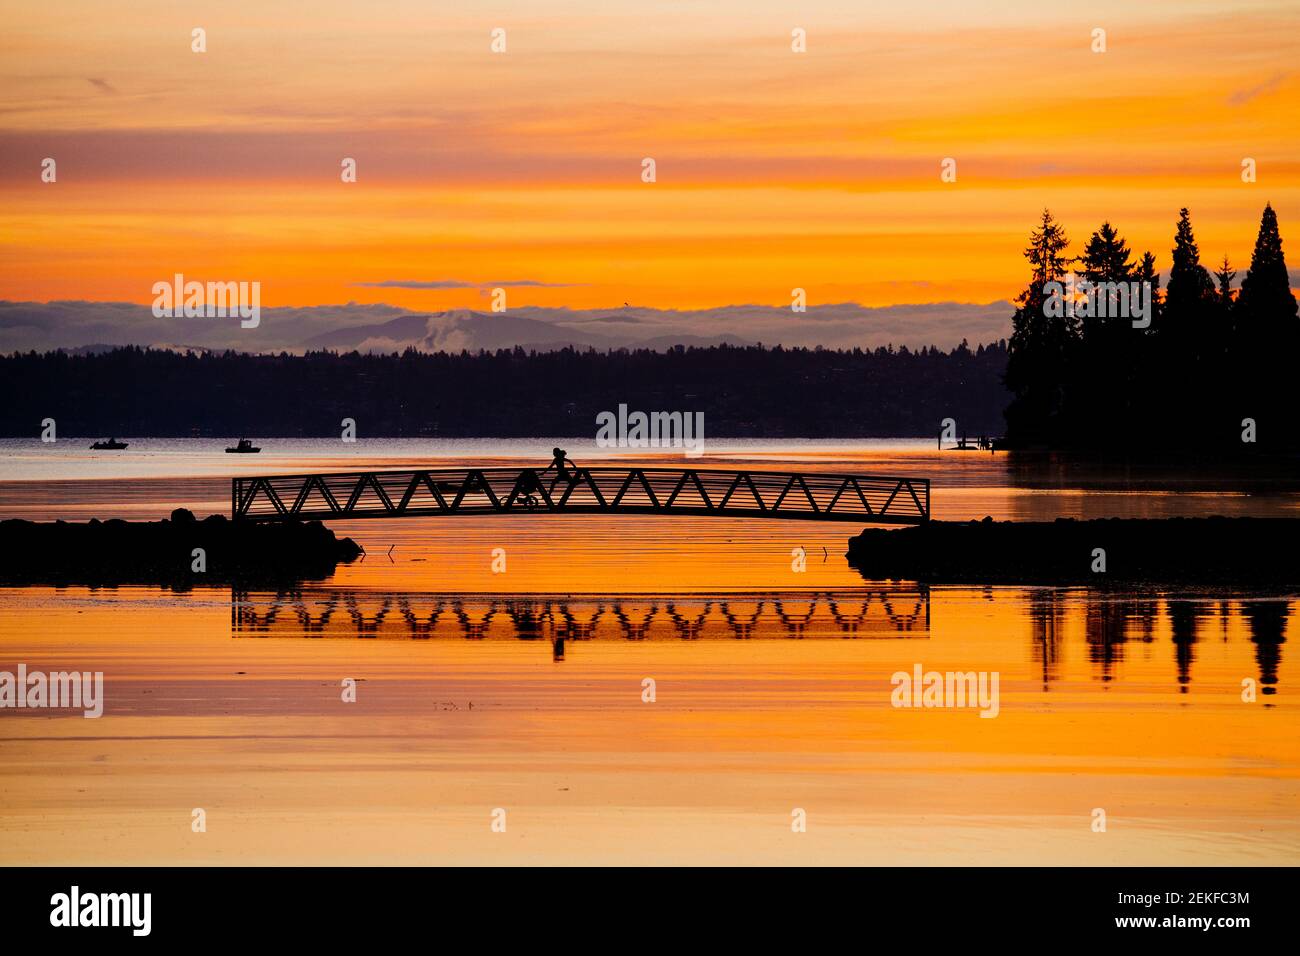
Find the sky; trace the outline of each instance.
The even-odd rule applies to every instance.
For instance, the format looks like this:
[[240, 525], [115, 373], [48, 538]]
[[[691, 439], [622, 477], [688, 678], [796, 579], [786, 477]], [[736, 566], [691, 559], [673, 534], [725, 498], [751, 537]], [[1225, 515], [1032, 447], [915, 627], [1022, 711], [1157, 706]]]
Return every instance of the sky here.
[[[0, 1], [0, 300], [150, 303], [152, 283], [173, 277], [260, 282], [263, 307], [385, 303], [411, 310], [487, 309], [489, 288], [506, 288], [508, 308], [709, 310], [745, 304], [788, 308], [793, 288], [806, 289], [808, 304], [990, 303], [1013, 298], [1027, 281], [1021, 251], [1041, 209], [1051, 207], [1078, 246], [1105, 218], [1167, 270], [1178, 207], [1189, 206], [1205, 263], [1228, 256], [1244, 270], [1265, 201], [1277, 209], [1285, 245], [1300, 240], [1300, 59], [1300, 4], [1289, 2], [995, 2], [852, 3], [848, 2], [434, 2], [71, 0], [41, 4]], [[961, 309], [955, 312], [949, 345], [967, 334]], [[56, 159], [57, 182], [41, 182], [44, 158]], [[206, 30], [206, 53], [191, 51], [193, 28]], [[357, 182], [341, 181], [343, 159], [356, 160]], [[941, 162], [956, 160], [956, 182], [941, 182]], [[806, 53], [791, 51], [794, 29], [806, 30]], [[1256, 160], [1256, 182], [1241, 181], [1244, 158]], [[505, 29], [506, 52], [493, 53], [491, 32]], [[643, 159], [655, 159], [656, 182], [642, 182]], [[1095, 28], [1105, 30], [1105, 53], [1093, 52]]]

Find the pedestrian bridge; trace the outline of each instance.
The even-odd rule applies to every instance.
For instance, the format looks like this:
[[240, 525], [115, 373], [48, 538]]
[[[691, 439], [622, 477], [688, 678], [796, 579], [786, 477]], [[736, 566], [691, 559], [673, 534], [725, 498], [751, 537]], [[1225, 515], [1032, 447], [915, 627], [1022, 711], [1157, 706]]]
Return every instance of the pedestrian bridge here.
[[243, 477], [232, 479], [232, 519], [240, 521], [315, 520], [436, 516], [586, 514], [670, 515], [909, 524], [922, 524], [930, 518], [930, 483], [926, 479], [848, 474], [701, 469], [685, 467], [604, 467], [567, 469], [563, 476], [537, 468], [497, 467]]
[[420, 593], [314, 589], [273, 592], [232, 591], [232, 633], [238, 637], [280, 636], [364, 638], [548, 640], [555, 643], [618, 639], [634, 642], [681, 639], [787, 640], [928, 637], [930, 629], [930, 597], [925, 587], [892, 585], [838, 592], [754, 592], [620, 595]]

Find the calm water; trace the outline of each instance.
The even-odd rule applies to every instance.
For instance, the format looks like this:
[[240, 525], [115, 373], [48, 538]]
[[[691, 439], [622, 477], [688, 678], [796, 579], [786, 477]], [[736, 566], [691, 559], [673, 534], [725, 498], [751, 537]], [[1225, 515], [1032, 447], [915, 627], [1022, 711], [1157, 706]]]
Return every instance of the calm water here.
[[[105, 717], [0, 709], [0, 863], [843, 862], [878, 863], [1297, 863], [1300, 859], [1300, 749], [1287, 637], [1296, 624], [1292, 594], [1123, 593], [1051, 588], [925, 588], [905, 582], [864, 582], [842, 559], [851, 526], [692, 518], [527, 517], [357, 522], [337, 528], [366, 545], [367, 560], [294, 591], [0, 588], [0, 669], [103, 670]], [[231, 474], [545, 459], [558, 442], [581, 464], [604, 456], [575, 439], [516, 442], [264, 442], [262, 456], [224, 456], [223, 441], [134, 440], [125, 454], [88, 452], [88, 441], [0, 442], [0, 517], [159, 517], [180, 504], [201, 513], [228, 509]], [[1041, 519], [1060, 515], [1295, 514], [1297, 492], [1267, 478], [1010, 465], [1004, 455], [935, 453], [931, 442], [717, 442], [700, 465], [756, 464], [931, 477], [936, 516]], [[969, 708], [892, 707], [892, 674], [922, 670], [998, 673], [1001, 683], [996, 719]], [[191, 831], [193, 809], [206, 810], [207, 833]], [[492, 832], [492, 810], [506, 810], [506, 833]], [[506, 573], [492, 573], [495, 548], [505, 549]], [[794, 811], [806, 812], [807, 832], [791, 832]], [[793, 549], [807, 553], [806, 571], [794, 570]], [[347, 679], [355, 681], [356, 702], [342, 701]]]

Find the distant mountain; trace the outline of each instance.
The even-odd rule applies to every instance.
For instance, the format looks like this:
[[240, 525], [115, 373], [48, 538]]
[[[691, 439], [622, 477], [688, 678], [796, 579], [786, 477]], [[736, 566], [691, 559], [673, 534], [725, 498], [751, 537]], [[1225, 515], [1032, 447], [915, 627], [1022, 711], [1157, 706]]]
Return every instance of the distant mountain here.
[[441, 313], [404, 315], [388, 321], [353, 326], [316, 335], [301, 342], [305, 350], [359, 351], [385, 353], [412, 346], [427, 352], [491, 351], [520, 347], [526, 350], [548, 351], [566, 347], [606, 349], [613, 348], [648, 348], [660, 351], [679, 345], [704, 347], [723, 343], [737, 345], [753, 343], [731, 334], [713, 336], [662, 334], [644, 337], [591, 332], [551, 322], [502, 313], [484, 313], [468, 310], [455, 310]]
[[505, 313], [485, 313], [467, 309], [417, 312], [381, 303], [265, 307], [256, 327], [244, 327], [236, 317], [154, 317], [149, 306], [134, 303], [77, 301], [15, 302], [0, 300], [0, 354], [61, 349], [94, 351], [128, 345], [170, 349], [264, 353], [319, 351], [399, 352], [411, 347], [424, 351], [474, 351], [521, 347], [527, 350], [645, 348], [661, 351], [679, 345], [700, 347], [756, 344], [853, 349], [892, 345], [952, 347], [962, 341], [992, 342], [1009, 336], [1012, 303], [938, 303], [869, 307], [850, 302], [809, 306], [806, 313], [793, 313], [790, 308], [752, 304], [683, 310], [630, 306], [596, 309], [520, 306]]
[[302, 346], [308, 350], [325, 350], [346, 351], [357, 349], [366, 339], [387, 339], [397, 342], [407, 342], [421, 338], [426, 334], [428, 321], [432, 317], [422, 314], [409, 314], [384, 322], [366, 324], [333, 330], [303, 339]]
[[427, 333], [417, 345], [422, 351], [445, 351], [449, 352], [489, 350], [518, 347], [556, 350], [568, 346], [605, 348], [616, 347], [622, 343], [604, 335], [581, 332], [548, 322], [501, 313], [481, 313], [465, 310], [457, 310], [428, 317]]

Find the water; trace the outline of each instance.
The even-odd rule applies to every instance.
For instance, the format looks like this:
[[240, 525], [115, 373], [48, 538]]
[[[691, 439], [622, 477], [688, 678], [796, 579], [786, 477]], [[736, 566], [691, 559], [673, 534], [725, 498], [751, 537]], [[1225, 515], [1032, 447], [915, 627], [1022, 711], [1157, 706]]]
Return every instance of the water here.
[[[0, 709], [0, 863], [720, 863], [1295, 864], [1300, 857], [1297, 725], [1286, 637], [1295, 625], [1294, 595], [1201, 590], [1183, 593], [1107, 592], [1076, 588], [925, 588], [909, 582], [864, 582], [842, 559], [851, 526], [713, 519], [532, 516], [353, 522], [338, 527], [367, 546], [367, 560], [292, 591], [0, 588], [0, 668], [103, 670], [107, 702], [103, 719]], [[570, 439], [517, 442], [261, 442], [264, 454], [238, 459], [219, 450], [234, 441], [133, 440], [119, 455], [29, 442], [0, 442], [0, 517], [160, 517], [179, 504], [203, 513], [228, 509], [230, 475], [367, 467], [543, 461], [559, 443], [581, 464], [609, 455]], [[1063, 515], [1294, 514], [1296, 491], [1273, 479], [1094, 469], [1082, 474], [1058, 463], [1012, 468], [1004, 455], [936, 453], [930, 442], [715, 442], [700, 466], [763, 465], [932, 477], [936, 517], [1048, 518]], [[891, 707], [892, 676], [922, 669], [1000, 674], [999, 715], [985, 720], [976, 709]], [[507, 573], [492, 573], [492, 549], [505, 549]], [[207, 833], [190, 829], [194, 808], [206, 811]], [[490, 829], [496, 808], [506, 810], [506, 833]], [[793, 570], [795, 547], [807, 552], [806, 571]], [[807, 832], [791, 831], [796, 810], [806, 813]], [[355, 680], [356, 702], [344, 703], [345, 680]]]

